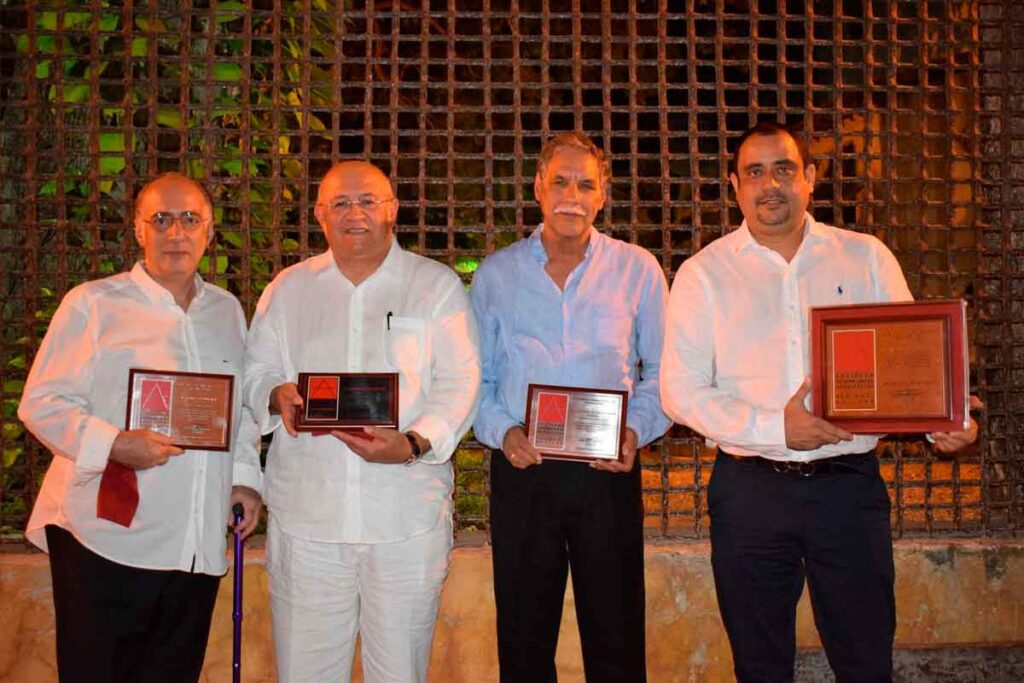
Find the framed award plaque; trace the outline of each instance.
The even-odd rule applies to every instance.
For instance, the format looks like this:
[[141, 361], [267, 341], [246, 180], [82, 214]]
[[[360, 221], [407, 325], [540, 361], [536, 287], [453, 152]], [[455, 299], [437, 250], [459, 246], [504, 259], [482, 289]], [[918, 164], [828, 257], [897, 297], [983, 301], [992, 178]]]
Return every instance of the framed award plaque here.
[[174, 439], [174, 445], [186, 449], [221, 451], [229, 451], [232, 420], [234, 376], [230, 375], [153, 370], [132, 368], [129, 372], [126, 414], [126, 429], [146, 429], [170, 436]]
[[621, 460], [621, 446], [625, 435], [628, 394], [624, 391], [530, 384], [528, 388], [525, 431], [531, 444], [547, 458], [584, 461], [607, 460]]
[[968, 356], [966, 318], [966, 303], [962, 299], [813, 308], [810, 313], [813, 413], [853, 433], [909, 433], [962, 430], [969, 426]]
[[398, 429], [399, 386], [397, 373], [302, 373], [298, 376], [298, 390], [304, 401], [296, 420], [296, 430], [302, 432], [325, 433], [335, 430], [357, 430], [371, 426]]

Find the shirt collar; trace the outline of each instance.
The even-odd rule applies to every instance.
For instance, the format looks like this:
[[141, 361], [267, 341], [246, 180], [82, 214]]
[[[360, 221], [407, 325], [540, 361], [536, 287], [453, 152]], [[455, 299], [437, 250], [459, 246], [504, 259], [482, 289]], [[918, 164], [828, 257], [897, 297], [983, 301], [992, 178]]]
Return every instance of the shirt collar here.
[[[368, 282], [380, 276], [387, 276], [396, 273], [400, 268], [400, 262], [402, 250], [398, 243], [397, 236], [392, 234], [391, 244], [385, 258], [374, 272], [362, 282]], [[333, 253], [329, 247], [325, 252], [309, 258], [308, 263], [314, 274], [319, 277], [328, 276], [332, 273], [348, 282], [337, 266]]]
[[[819, 242], [831, 238], [830, 234], [821, 223], [817, 222], [809, 213], [805, 212], [804, 216], [803, 237], [798, 252], [809, 242]], [[751, 248], [762, 247], [752, 235], [747, 222], [745, 218], [737, 232], [736, 240], [733, 246], [735, 252], [739, 253]]]
[[[176, 305], [173, 295], [164, 287], [155, 281], [145, 268], [142, 262], [138, 260], [130, 271], [130, 278], [152, 303], [163, 305]], [[198, 274], [194, 274], [195, 291], [194, 302], [200, 301], [205, 293], [206, 283]]]
[[[541, 239], [541, 235], [544, 229], [544, 224], [540, 223], [536, 229], [531, 234], [528, 239], [531, 254], [541, 266], [545, 266], [548, 260], [548, 255], [544, 247]], [[595, 248], [596, 243], [605, 236], [591, 225], [587, 244], [583, 256], [584, 262], [588, 259]]]

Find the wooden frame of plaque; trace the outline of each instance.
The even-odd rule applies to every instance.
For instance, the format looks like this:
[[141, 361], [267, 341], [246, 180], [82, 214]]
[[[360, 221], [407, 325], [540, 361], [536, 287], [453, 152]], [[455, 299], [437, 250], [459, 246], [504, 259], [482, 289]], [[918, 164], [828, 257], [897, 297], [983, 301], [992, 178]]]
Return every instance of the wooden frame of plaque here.
[[[397, 429], [399, 413], [399, 378], [397, 373], [348, 373], [326, 372], [299, 372], [297, 385], [304, 402], [303, 407], [296, 413], [296, 431], [325, 435], [334, 430], [356, 431], [371, 426]], [[362, 382], [373, 386], [375, 391], [387, 393], [387, 415], [382, 417], [345, 417], [342, 402], [346, 389], [345, 383]]]
[[969, 425], [966, 301], [957, 299], [916, 302], [874, 304], [813, 308], [810, 313], [813, 413], [853, 433], [887, 434], [963, 430]]
[[[628, 400], [628, 392], [620, 390], [529, 384], [528, 388], [524, 429], [531, 444], [546, 458], [565, 460], [591, 462], [597, 460], [622, 461], [621, 448], [625, 435]], [[614, 425], [615, 433], [611, 438], [598, 439], [585, 433], [580, 437], [580, 423], [590, 417], [607, 418], [609, 406], [618, 411], [617, 421], [599, 426], [607, 430]], [[579, 404], [589, 400], [592, 405], [580, 408]], [[548, 419], [543, 419], [546, 413], [550, 414]], [[584, 443], [588, 440], [596, 443]]]
[[168, 435], [175, 439], [173, 445], [185, 449], [215, 451], [230, 451], [233, 416], [233, 397], [234, 375], [129, 368], [125, 429], [147, 429]]

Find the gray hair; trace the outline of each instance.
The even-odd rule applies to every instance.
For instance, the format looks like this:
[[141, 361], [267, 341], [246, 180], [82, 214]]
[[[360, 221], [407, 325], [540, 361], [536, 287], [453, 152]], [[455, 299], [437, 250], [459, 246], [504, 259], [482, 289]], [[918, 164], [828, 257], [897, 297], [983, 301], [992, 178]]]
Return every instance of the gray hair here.
[[611, 180], [611, 170], [610, 163], [604, 151], [593, 142], [590, 137], [579, 131], [573, 131], [558, 134], [548, 140], [542, 148], [537, 165], [537, 176], [543, 179], [547, 171], [548, 166], [555, 154], [559, 149], [570, 147], [584, 150], [596, 159], [600, 167], [602, 188], [606, 194]]

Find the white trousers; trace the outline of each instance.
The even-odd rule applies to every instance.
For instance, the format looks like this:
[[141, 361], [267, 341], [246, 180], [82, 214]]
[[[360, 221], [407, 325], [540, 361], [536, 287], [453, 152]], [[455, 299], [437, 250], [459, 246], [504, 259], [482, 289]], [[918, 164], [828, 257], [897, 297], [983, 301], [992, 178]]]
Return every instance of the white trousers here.
[[268, 531], [267, 556], [273, 631], [279, 682], [284, 683], [332, 683], [350, 680], [356, 635], [360, 633], [363, 671], [366, 683], [404, 683], [425, 682], [441, 588], [447, 573], [452, 542], [451, 518], [426, 533], [400, 542], [377, 544], [324, 543], [296, 538], [281, 531], [271, 515]]

